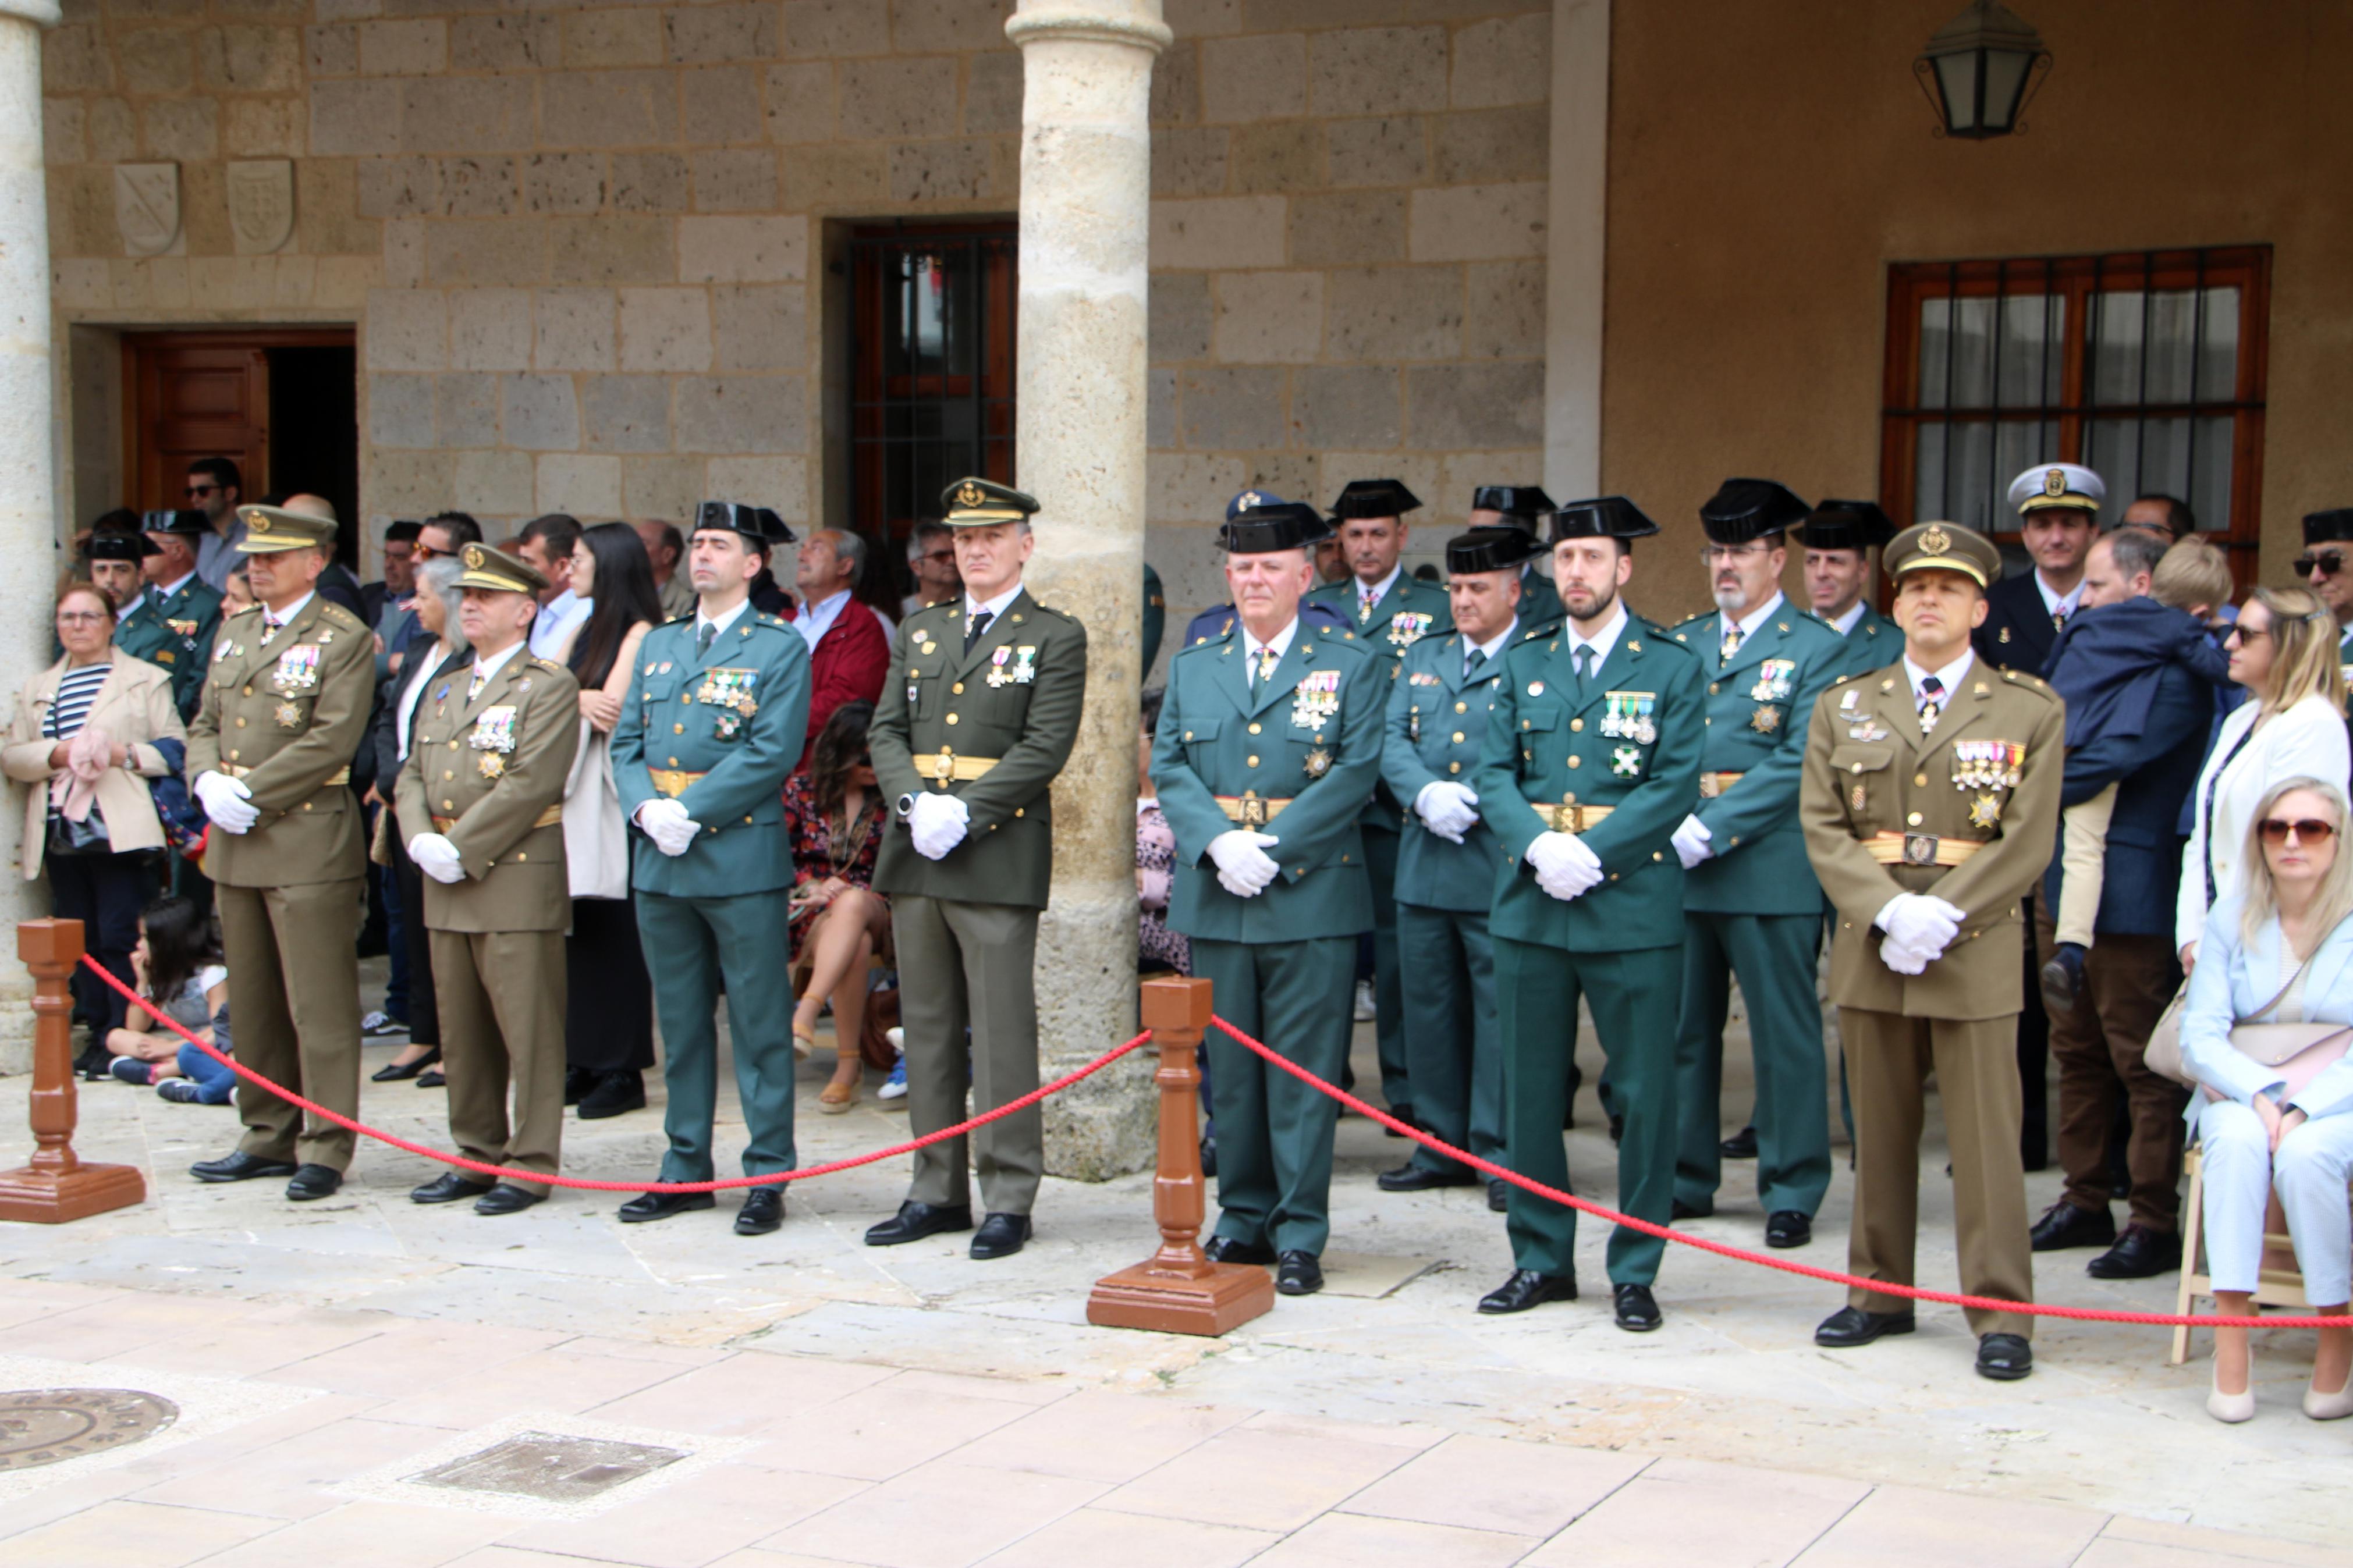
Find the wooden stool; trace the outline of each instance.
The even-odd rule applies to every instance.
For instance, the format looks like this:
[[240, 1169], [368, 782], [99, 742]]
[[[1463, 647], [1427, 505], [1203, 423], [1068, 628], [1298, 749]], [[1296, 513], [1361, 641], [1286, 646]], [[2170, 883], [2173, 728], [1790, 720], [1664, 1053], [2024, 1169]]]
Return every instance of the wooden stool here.
[[[2274, 1190], [2269, 1198], [2264, 1225], [2264, 1244], [2253, 1301], [2259, 1307], [2303, 1308], [2309, 1305], [2282, 1205]], [[2184, 1154], [2189, 1184], [2184, 1208], [2182, 1263], [2176, 1313], [2189, 1315], [2194, 1298], [2212, 1296], [2211, 1276], [2202, 1271], [2202, 1164], [2200, 1149], [2193, 1144]], [[2187, 1360], [2190, 1330], [2186, 1324], [2174, 1328], [2169, 1364], [2182, 1364]]]

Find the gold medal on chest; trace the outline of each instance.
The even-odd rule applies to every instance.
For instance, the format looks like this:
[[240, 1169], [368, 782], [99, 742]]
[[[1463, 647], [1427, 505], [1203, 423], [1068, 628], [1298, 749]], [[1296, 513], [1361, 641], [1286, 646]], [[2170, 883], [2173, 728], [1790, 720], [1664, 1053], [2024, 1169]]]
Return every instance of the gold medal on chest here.
[[1332, 765], [1333, 758], [1329, 751], [1320, 746], [1311, 749], [1303, 761], [1303, 771], [1309, 780], [1318, 780], [1326, 774]]
[[280, 701], [274, 706], [273, 716], [276, 723], [282, 728], [290, 729], [300, 728], [301, 722], [300, 711], [294, 703], [288, 701]]
[[478, 753], [477, 770], [484, 779], [494, 781], [501, 777], [505, 768], [503, 753], [486, 751]]

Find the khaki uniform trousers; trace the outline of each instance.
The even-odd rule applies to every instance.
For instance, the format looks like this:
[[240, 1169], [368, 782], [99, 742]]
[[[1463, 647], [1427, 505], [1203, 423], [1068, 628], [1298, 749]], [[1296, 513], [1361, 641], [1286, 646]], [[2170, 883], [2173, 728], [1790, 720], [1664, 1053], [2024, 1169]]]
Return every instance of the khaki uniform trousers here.
[[[1921, 1018], [1841, 1006], [1841, 1025], [1852, 1094], [1857, 1155], [1854, 1215], [1851, 1233], [1849, 1272], [1862, 1278], [1914, 1285], [1925, 1079], [1933, 1069], [1937, 1082], [1951, 1157], [1960, 1293], [2031, 1303], [2031, 1258], [2019, 1141], [2022, 1101], [2015, 1055], [2016, 1016], [1965, 1021]], [[2033, 1335], [2031, 1315], [1968, 1310], [1972, 1332]], [[1852, 1288], [1850, 1305], [1885, 1314], [1915, 1310], [1907, 1299]]]
[[[982, 1114], [1029, 1093], [1039, 1084], [1033, 967], [1039, 910], [1022, 907], [960, 901], [902, 893], [891, 895], [893, 932], [902, 981], [900, 994], [911, 1130], [918, 1137], [965, 1120], [968, 1089], [972, 1114]], [[968, 1158], [977, 1168], [985, 1212], [1028, 1215], [1032, 1208], [1043, 1169], [1042, 1112], [1035, 1105], [963, 1136], [917, 1150], [909, 1197], [935, 1207], [969, 1204]]]
[[[566, 973], [563, 931], [472, 932], [433, 930], [429, 934], [445, 1061], [450, 1131], [460, 1152], [474, 1160], [553, 1174], [558, 1171], [565, 1106]], [[544, 1196], [546, 1185], [518, 1181], [510, 1184]], [[484, 1180], [478, 1173], [460, 1173], [471, 1180]]]
[[[357, 1118], [361, 1042], [356, 946], [363, 896], [360, 878], [275, 888], [216, 885], [216, 902], [222, 931], [236, 1057], [243, 1065], [343, 1116]], [[247, 1131], [238, 1150], [256, 1158], [348, 1169], [356, 1135], [321, 1119], [307, 1119], [284, 1099], [240, 1078], [237, 1103]]]

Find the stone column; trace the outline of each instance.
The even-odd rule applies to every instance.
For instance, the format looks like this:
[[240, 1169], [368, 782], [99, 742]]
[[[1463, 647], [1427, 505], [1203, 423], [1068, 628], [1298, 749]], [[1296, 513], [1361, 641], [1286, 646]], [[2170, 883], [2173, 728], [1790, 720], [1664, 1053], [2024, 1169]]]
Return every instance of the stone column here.
[[[1090, 637], [1090, 669], [1084, 721], [1073, 757], [1054, 789], [1055, 874], [1050, 904], [1040, 925], [1037, 976], [1043, 1071], [1056, 1077], [1134, 1033], [1137, 1015], [1134, 830], [1145, 476], [1146, 326], [1150, 79], [1155, 55], [1172, 40], [1157, 0], [1021, 0], [1006, 33], [1023, 52], [1024, 94], [1019, 221], [1018, 483], [1042, 503], [1029, 578], [1039, 599], [1082, 619]], [[1155, 1148], [1153, 1063], [1140, 1053], [1044, 1104], [1049, 1171], [1095, 1181], [1149, 1166]]]
[[[16, 569], [0, 574], [0, 700], [13, 705], [17, 690], [47, 662], [51, 564], [55, 556], [53, 377], [49, 264], [42, 134], [41, 34], [61, 19], [58, 0], [0, 0], [0, 554]], [[10, 925], [47, 913], [46, 894], [22, 880], [16, 849], [23, 824], [21, 785], [0, 794], [0, 923]], [[31, 981], [11, 947], [0, 963], [0, 1074], [26, 1072], [31, 1062]]]

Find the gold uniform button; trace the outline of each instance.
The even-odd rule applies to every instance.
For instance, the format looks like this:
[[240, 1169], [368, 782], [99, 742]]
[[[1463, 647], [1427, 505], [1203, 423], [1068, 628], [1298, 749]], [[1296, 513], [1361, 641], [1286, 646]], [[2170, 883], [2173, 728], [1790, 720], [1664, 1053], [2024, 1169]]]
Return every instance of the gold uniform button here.
[[962, 695], [965, 689], [963, 683], [957, 682], [951, 686], [952, 694]]
[[446, 799], [442, 802], [443, 810], [448, 811], [454, 810], [454, 805], [452, 801]]
[[1464, 733], [1461, 731], [1453, 731], [1451, 737], [1451, 743], [1461, 744], [1464, 741]]
[[244, 696], [250, 697], [254, 694], [254, 689], [250, 684], [247, 684], [243, 689], [242, 693]]
[[528, 858], [527, 852], [519, 851], [514, 858], [517, 862], [526, 862]]
[[1906, 821], [1909, 826], [1916, 827], [1922, 825], [1924, 818], [1920, 812], [1915, 811], [1907, 815]]
[[312, 809], [312, 803], [309, 801], [305, 801], [302, 805], [302, 810], [309, 811]]
[[1016, 818], [1022, 818], [1025, 815], [1025, 808], [1017, 808], [1014, 815]]
[[236, 721], [237, 727], [241, 728], [247, 727], [247, 721], [244, 717], [240, 716]]
[[1851, 772], [1859, 775], [1863, 771], [1863, 767], [1862, 763], [1858, 762], [1851, 764]]
[[670, 756], [668, 760], [669, 764], [673, 767], [678, 765], [678, 759], [674, 756]]
[[1581, 718], [1571, 720], [1570, 729], [1574, 732], [1581, 732], [1584, 727], [1583, 721]]
[[1927, 786], [1928, 783], [1927, 775], [1924, 773], [1916, 773], [1914, 780], [1915, 787], [1924, 788]]
[[234, 761], [238, 759], [240, 755], [240, 752], [236, 749], [232, 749], [229, 753], [230, 759]]
[[1450, 773], [1460, 773], [1461, 764], [1458, 762], [1449, 763]]
[[1247, 765], [1251, 768], [1257, 768], [1260, 764], [1260, 760], [1257, 755], [1253, 754], [1247, 757]]
[[1567, 758], [1567, 764], [1572, 770], [1581, 766], [1581, 756], [1572, 755]]
[[683, 727], [682, 723], [675, 723], [673, 727], [674, 733], [683, 734]]
[[959, 721], [959, 716], [952, 711], [945, 716], [945, 723], [950, 726], [955, 726]]
[[744, 819], [745, 824], [749, 825], [753, 824], [754, 819], [752, 816], [748, 815]]
[[446, 782], [454, 779], [454, 773], [449, 770], [445, 770], [443, 776]]
[[1719, 684], [1712, 682], [1708, 689], [1710, 695], [1716, 695], [1719, 691]]
[[1261, 732], [1261, 725], [1257, 722], [1252, 722], [1248, 727], [1248, 733], [1256, 735]]
[[459, 748], [459, 742], [453, 738], [448, 743], [448, 749], [455, 752]]
[[1454, 706], [1454, 710], [1458, 713], [1462, 713], [1467, 711], [1467, 704], [1461, 701], [1458, 701]]

